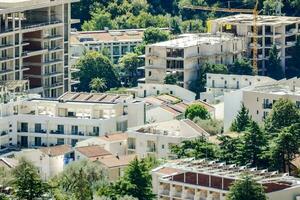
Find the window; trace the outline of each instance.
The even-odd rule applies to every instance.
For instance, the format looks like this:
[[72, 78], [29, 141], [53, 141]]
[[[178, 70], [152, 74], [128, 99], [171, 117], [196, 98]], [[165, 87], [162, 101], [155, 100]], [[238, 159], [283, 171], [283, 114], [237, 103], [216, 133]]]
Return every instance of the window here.
[[35, 146], [41, 146], [41, 137], [35, 137], [35, 143], [34, 141]]
[[148, 76], [151, 76], [152, 74], [152, 72], [150, 70], [148, 73]]
[[223, 45], [221, 45], [221, 52], [223, 52]]
[[57, 145], [63, 145], [64, 143], [64, 139], [62, 138], [57, 138]]
[[57, 125], [57, 130], [58, 134], [64, 134], [64, 125]]
[[28, 132], [28, 123], [26, 123], [22, 122], [21, 125], [21, 132]]
[[99, 136], [100, 129], [97, 125], [97, 127], [93, 127], [93, 135], [98, 136]]
[[42, 129], [41, 126], [41, 124], [40, 123], [36, 123], [35, 126], [35, 131], [36, 133], [40, 133]]
[[151, 53], [151, 50], [153, 49], [149, 48], [149, 53]]
[[78, 135], [78, 126], [76, 125], [72, 125], [71, 130], [71, 134], [74, 135]]
[[166, 146], [162, 145], [162, 149], [166, 148], [164, 147]]

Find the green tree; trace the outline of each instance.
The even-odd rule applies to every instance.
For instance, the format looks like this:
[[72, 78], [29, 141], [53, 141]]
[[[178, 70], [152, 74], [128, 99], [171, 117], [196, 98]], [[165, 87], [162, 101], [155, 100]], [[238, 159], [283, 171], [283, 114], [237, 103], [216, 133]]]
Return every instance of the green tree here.
[[71, 199], [82, 200], [92, 200], [94, 192], [103, 184], [107, 184], [107, 176], [106, 171], [102, 168], [100, 164], [96, 162], [92, 162], [88, 160], [81, 160], [68, 165], [66, 169], [60, 174], [56, 177], [53, 178], [53, 187], [57, 189], [56, 191], [56, 196], [64, 196], [71, 197]]
[[150, 27], [151, 28], [147, 28], [144, 33], [143, 40], [146, 44], [151, 44], [160, 42], [168, 40], [170, 38], [170, 34], [166, 31], [162, 30], [158, 28]]
[[269, 57], [267, 65], [267, 75], [277, 80], [282, 79], [284, 76], [284, 72], [282, 70], [280, 58], [278, 55], [279, 52], [278, 51], [276, 45], [273, 45], [269, 53]]
[[90, 51], [83, 55], [79, 60], [77, 64], [79, 71], [77, 74], [77, 78], [78, 76], [80, 81], [79, 88], [77, 88], [81, 91], [89, 91], [89, 85], [92, 79], [97, 78], [105, 80], [110, 80], [106, 83], [107, 89], [118, 87], [120, 84], [117, 77], [114, 69], [109, 59], [101, 54], [101, 53], [93, 51]]
[[2, 193], [0, 193], [0, 200], [10, 200], [8, 196]]
[[174, 74], [167, 74], [164, 79], [164, 83], [167, 84], [174, 84], [172, 85], [177, 84], [178, 79], [177, 78]]
[[33, 200], [41, 197], [48, 192], [49, 187], [46, 183], [42, 181], [37, 169], [34, 165], [24, 159], [20, 159], [19, 163], [13, 171], [13, 187], [15, 191], [14, 195], [17, 199], [24, 200]]
[[237, 164], [238, 162], [238, 147], [241, 142], [241, 140], [238, 136], [238, 138], [232, 138], [229, 136], [225, 135], [221, 135], [217, 137], [220, 142], [219, 146], [220, 148], [220, 160], [230, 164]]
[[182, 31], [185, 32], [194, 33], [192, 32], [200, 33], [198, 32], [202, 33], [206, 31], [205, 27], [203, 27], [203, 21], [198, 19], [194, 19], [196, 20], [186, 20], [181, 23]]
[[130, 86], [132, 87], [137, 85], [138, 76], [137, 69], [138, 67], [142, 66], [143, 62], [136, 53], [128, 53], [122, 57], [119, 61], [119, 65], [121, 68], [121, 72], [122, 70], [123, 74], [122, 78], [124, 79], [125, 85]]
[[239, 154], [238, 158], [239, 157], [238, 161], [240, 165], [244, 165], [249, 164], [253, 167], [263, 167], [267, 166], [266, 162], [262, 159], [265, 151], [267, 150], [268, 142], [267, 144], [267, 139], [263, 131], [262, 131], [257, 123], [251, 120], [249, 123], [248, 127], [244, 133], [242, 137], [242, 142], [238, 148]]
[[90, 21], [85, 21], [82, 26], [82, 30], [84, 31], [88, 31], [103, 30], [106, 28], [110, 29], [115, 28], [115, 25], [111, 19], [111, 15], [109, 13], [105, 12], [104, 12], [100, 9], [98, 9], [92, 13], [92, 17]]
[[251, 120], [251, 117], [249, 115], [249, 111], [245, 106], [243, 103], [241, 106], [241, 108], [233, 122], [230, 129], [232, 131], [241, 132], [245, 131], [249, 124]]
[[282, 130], [279, 134], [273, 141], [270, 148], [270, 155], [273, 167], [278, 170], [291, 173], [291, 164], [290, 162], [296, 158], [296, 155], [300, 153], [299, 151], [300, 145], [299, 138], [300, 140], [299, 133], [300, 129], [299, 124], [295, 124], [295, 125], [282, 129]]
[[106, 80], [102, 78], [93, 78], [90, 83], [89, 85], [91, 89], [96, 91], [97, 92], [104, 91], [106, 88]]
[[278, 14], [277, 11], [279, 7], [283, 7], [283, 3], [281, 1], [273, 0], [265, 0], [263, 3], [263, 13], [266, 15], [276, 15]]
[[181, 34], [182, 32], [181, 27], [180, 23], [181, 25], [181, 21], [179, 17], [173, 17], [171, 20], [170, 25], [172, 33], [173, 34], [178, 35], [176, 34]]
[[229, 73], [243, 75], [255, 75], [256, 73], [253, 68], [250, 61], [244, 58], [243, 59], [239, 59], [235, 61], [233, 65], [229, 68]]
[[218, 147], [214, 144], [207, 141], [204, 137], [200, 137], [199, 139], [193, 140], [187, 140], [178, 145], [173, 145], [171, 148], [171, 152], [177, 156], [177, 158], [193, 157], [197, 159], [201, 159], [205, 158], [210, 160], [217, 159], [218, 157]]
[[287, 67], [286, 74], [287, 78], [291, 78], [296, 76], [299, 77], [300, 75], [300, 55], [300, 37], [298, 37], [295, 46], [291, 48], [292, 50], [291, 55], [292, 57], [291, 62], [288, 68]]
[[255, 182], [255, 180], [249, 175], [244, 175], [241, 180], [236, 180], [232, 186], [231, 185], [230, 190], [226, 198], [228, 200], [267, 200], [267, 198], [265, 194], [264, 189], [259, 183]]
[[8, 169], [3, 166], [0, 166], [0, 185], [4, 186], [2, 187], [7, 187], [11, 185], [13, 179], [12, 172], [12, 171]]
[[288, 127], [294, 124], [299, 122], [300, 118], [299, 110], [296, 105], [296, 104], [291, 101], [292, 100], [284, 99], [278, 99], [273, 105], [272, 109], [265, 122], [265, 128], [266, 130], [269, 134], [276, 133], [280, 132], [282, 128]]
[[185, 113], [185, 118], [187, 118], [191, 120], [192, 120], [197, 117], [199, 117], [201, 119], [208, 119], [210, 118], [210, 114], [204, 106], [200, 104], [194, 103], [196, 104], [189, 105], [186, 110]]
[[144, 159], [140, 160], [139, 161], [136, 157], [129, 165], [126, 170], [124, 176], [114, 183], [108, 186], [100, 188], [97, 195], [110, 197], [112, 199], [119, 199], [120, 197], [128, 195], [136, 198], [140, 200], [150, 200], [156, 198], [152, 191], [152, 181], [151, 183], [152, 178], [147, 164]]
[[200, 82], [199, 86], [196, 86], [199, 88], [199, 92], [201, 92], [205, 91], [206, 79], [206, 74], [209, 73], [223, 74], [227, 74], [228, 72], [228, 70], [226, 66], [221, 64], [205, 63], [200, 67], [200, 73], [199, 82]]

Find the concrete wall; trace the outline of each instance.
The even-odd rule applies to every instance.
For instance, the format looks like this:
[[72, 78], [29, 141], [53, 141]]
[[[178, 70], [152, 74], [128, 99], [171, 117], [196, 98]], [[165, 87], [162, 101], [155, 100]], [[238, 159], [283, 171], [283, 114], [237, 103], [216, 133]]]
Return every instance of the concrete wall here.
[[236, 90], [238, 91], [228, 92], [230, 93], [225, 93], [224, 98], [224, 131], [228, 131], [229, 130], [232, 123], [241, 107], [241, 104], [243, 100], [243, 94], [242, 90]]

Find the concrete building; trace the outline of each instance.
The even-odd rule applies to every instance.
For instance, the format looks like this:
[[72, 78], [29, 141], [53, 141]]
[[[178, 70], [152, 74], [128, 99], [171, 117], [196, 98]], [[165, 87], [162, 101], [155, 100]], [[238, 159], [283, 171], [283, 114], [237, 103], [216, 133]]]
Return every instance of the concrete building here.
[[[281, 59], [281, 63], [284, 71], [289, 65], [289, 61], [291, 57], [291, 53], [292, 47], [296, 44], [296, 40], [300, 33], [300, 17], [273, 16], [266, 16], [260, 15], [257, 22], [258, 30], [258, 59], [259, 73], [264, 74], [265, 72], [270, 50], [274, 43], [279, 51], [279, 55]], [[208, 30], [212, 33], [217, 33], [221, 32], [232, 33], [237, 36], [241, 36], [245, 38], [246, 46], [247, 50], [247, 54], [250, 59], [253, 57], [253, 14], [239, 14], [235, 15], [216, 19], [211, 21], [211, 30]]]
[[69, 65], [70, 61], [69, 50], [69, 46], [71, 3], [78, 0], [22, 0], [14, 1], [0, 0], [0, 80], [18, 80], [29, 79], [31, 89], [45, 97], [57, 97], [69, 90], [72, 83], [70, 75], [70, 69]]
[[78, 142], [96, 136], [102, 136], [119, 131], [126, 131], [128, 127], [133, 127], [143, 125], [145, 121], [144, 103], [133, 100], [132, 96], [128, 95], [105, 94], [95, 93], [73, 93], [69, 92], [56, 99], [47, 99], [37, 98], [21, 100], [0, 105], [0, 144], [2, 151], [11, 146], [16, 145], [23, 147], [49, 146], [65, 144], [74, 145]]
[[44, 180], [47, 180], [63, 171], [66, 165], [74, 160], [73, 155], [73, 151], [71, 147], [72, 146], [64, 145], [60, 145], [58, 146], [48, 147], [37, 149], [25, 149], [19, 152], [14, 153], [14, 157], [18, 160], [22, 158], [23, 158], [31, 162], [38, 170], [41, 176]]
[[127, 131], [128, 135], [128, 154], [135, 154], [141, 157], [149, 156], [153, 156], [157, 158], [173, 158], [174, 156], [170, 150], [171, 146], [179, 144], [183, 141], [188, 140], [193, 140], [202, 136], [208, 137], [209, 135], [206, 131], [191, 121], [189, 120], [173, 120], [171, 121], [149, 124], [142, 126], [132, 128]]
[[208, 34], [190, 34], [192, 35], [187, 35], [180, 38], [164, 42], [154, 44], [146, 46], [145, 59], [145, 83], [156, 83], [163, 84], [167, 74], [172, 74], [177, 77], [178, 82], [177, 84], [185, 88], [190, 89], [198, 78], [201, 65], [206, 62], [224, 64], [232, 64], [237, 59], [241, 57], [245, 49], [244, 41], [242, 38], [236, 37], [230, 34], [214, 34], [216, 35]]
[[153, 170], [152, 172], [153, 192], [157, 195], [157, 199], [163, 200], [170, 199], [189, 199], [212, 200], [225, 200], [230, 187], [236, 180], [240, 179], [243, 173], [249, 173], [253, 175], [255, 180], [264, 187], [264, 189], [269, 200], [298, 200], [300, 197], [300, 179], [298, 178], [292, 177], [287, 174], [280, 174], [276, 171], [272, 172], [267, 170], [259, 170], [255, 168], [248, 168], [245, 166], [227, 165], [224, 163], [219, 163], [215, 161], [198, 160], [190, 159], [185, 159], [183, 160], [179, 160], [167, 163]]
[[123, 30], [112, 30], [94, 31], [72, 32], [71, 35], [71, 44], [72, 64], [75, 64], [76, 60], [83, 55], [83, 52], [91, 50], [94, 51], [106, 51], [109, 53], [112, 63], [117, 64], [119, 59], [124, 55], [129, 52], [133, 52], [136, 46], [142, 43], [144, 32], [145, 29], [125, 29]]
[[215, 102], [215, 100], [222, 98], [225, 92], [229, 92], [241, 89], [242, 88], [248, 87], [252, 85], [256, 85], [257, 83], [261, 83], [270, 81], [274, 80], [272, 78], [264, 76], [255, 76], [245, 75], [223, 74], [217, 74], [207, 73], [206, 76], [206, 92], [204, 92], [200, 93], [200, 99], [206, 102]]
[[252, 119], [260, 123], [261, 123], [265, 120], [272, 108], [272, 106], [279, 98], [289, 99], [297, 104], [297, 106], [300, 106], [300, 79], [294, 78], [292, 79], [276, 81], [275, 80], [263, 83], [228, 93], [225, 93], [224, 100], [224, 129], [225, 131], [229, 129], [238, 112], [240, 109], [242, 102], [249, 110], [249, 114], [251, 115]]

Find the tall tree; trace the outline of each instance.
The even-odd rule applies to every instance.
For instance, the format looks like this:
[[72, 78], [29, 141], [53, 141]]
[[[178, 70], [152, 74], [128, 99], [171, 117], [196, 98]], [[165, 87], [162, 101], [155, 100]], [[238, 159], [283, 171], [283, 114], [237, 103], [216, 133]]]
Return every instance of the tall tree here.
[[278, 133], [283, 128], [288, 127], [300, 121], [300, 115], [299, 110], [296, 105], [296, 104], [291, 101], [292, 100], [284, 99], [278, 99], [273, 105], [272, 110], [268, 116], [265, 122], [265, 128], [267, 132], [271, 134], [274, 133]]
[[267, 165], [262, 158], [263, 154], [267, 149], [267, 139], [263, 131], [262, 131], [257, 123], [251, 120], [251, 121], [248, 126], [242, 137], [242, 142], [238, 149], [239, 153], [239, 157], [238, 161], [240, 165], [244, 165], [249, 164], [253, 167], [266, 167]]
[[175, 74], [167, 74], [164, 79], [164, 83], [167, 84], [171, 84], [175, 85], [176, 84], [178, 80]]
[[128, 53], [122, 57], [119, 61], [119, 65], [121, 68], [121, 72], [123, 72], [123, 76], [122, 77], [124, 80], [126, 86], [128, 86], [133, 87], [137, 85], [138, 76], [137, 69], [138, 67], [142, 66], [142, 61], [136, 53]]
[[279, 53], [275, 44], [274, 44], [271, 49], [269, 53], [269, 58], [267, 64], [267, 75], [277, 80], [282, 79], [284, 77], [284, 73], [282, 69], [281, 64], [280, 57], [278, 56], [278, 52]]
[[291, 173], [291, 164], [290, 162], [296, 158], [296, 155], [300, 153], [299, 148], [300, 148], [299, 135], [299, 125], [295, 126], [296, 125], [287, 128], [284, 128], [274, 140], [272, 144], [271, 143], [270, 154], [271, 160], [274, 168], [281, 171]]
[[229, 136], [225, 135], [221, 135], [217, 137], [220, 142], [219, 146], [220, 150], [220, 157], [219, 157], [221, 161], [225, 161], [227, 163], [232, 164], [239, 163], [238, 160], [238, 148], [240, 143], [242, 142], [240, 138], [232, 138]]
[[245, 131], [248, 126], [250, 121], [251, 121], [251, 116], [249, 115], [249, 111], [245, 106], [243, 103], [241, 106], [241, 108], [232, 124], [230, 130], [233, 131], [240, 132]]
[[81, 28], [85, 31], [90, 31], [103, 30], [106, 28], [111, 29], [117, 27], [111, 19], [111, 14], [103, 11], [102, 9], [97, 9], [96, 11], [92, 12], [92, 16], [91, 20], [87, 21], [84, 22]]
[[185, 112], [185, 117], [191, 120], [192, 120], [197, 117], [201, 119], [208, 119], [210, 118], [210, 114], [205, 107], [198, 103], [194, 103], [194, 104], [188, 106]]
[[101, 54], [101, 53], [93, 51], [90, 51], [83, 55], [79, 60], [77, 64], [77, 66], [79, 70], [79, 72], [77, 72], [77, 78], [78, 76], [80, 81], [79, 88], [77, 88], [81, 91], [89, 91], [89, 85], [92, 79], [94, 78], [98, 78], [106, 80], [110, 80], [106, 83], [107, 89], [118, 87], [120, 84], [116, 75], [115, 70], [110, 60], [106, 57]]
[[96, 91], [97, 92], [104, 91], [106, 88], [106, 80], [102, 78], [100, 78], [96, 77], [98, 78], [93, 78], [90, 83], [89, 85], [91, 89]]
[[300, 75], [300, 43], [300, 37], [298, 37], [295, 46], [291, 48], [292, 50], [291, 54], [292, 58], [291, 57], [291, 62], [286, 71], [286, 74], [287, 78], [291, 78], [296, 76], [299, 77]]
[[103, 187], [98, 191], [98, 195], [102, 196], [106, 196], [115, 199], [119, 199], [120, 197], [128, 195], [136, 198], [139, 200], [150, 200], [155, 198], [155, 194], [153, 194], [152, 189], [152, 178], [148, 166], [147, 162], [143, 159], [139, 161], [136, 157], [129, 165], [126, 170], [124, 176], [120, 178], [117, 182], [113, 183], [109, 186]]
[[267, 200], [263, 187], [258, 183], [249, 175], [245, 175], [239, 180], [235, 181], [233, 185], [230, 188], [230, 190], [226, 198], [228, 200]]
[[13, 179], [13, 186], [15, 190], [15, 196], [17, 199], [24, 200], [31, 200], [36, 199], [41, 197], [48, 192], [48, 185], [44, 182], [42, 180], [39, 174], [37, 169], [33, 164], [29, 162], [24, 159], [20, 159], [18, 166], [13, 170], [14, 181]]
[[244, 58], [243, 59], [239, 59], [234, 62], [234, 64], [229, 67], [229, 73], [243, 75], [254, 75], [258, 72], [255, 72], [253, 66], [252, 66], [250, 61]]

